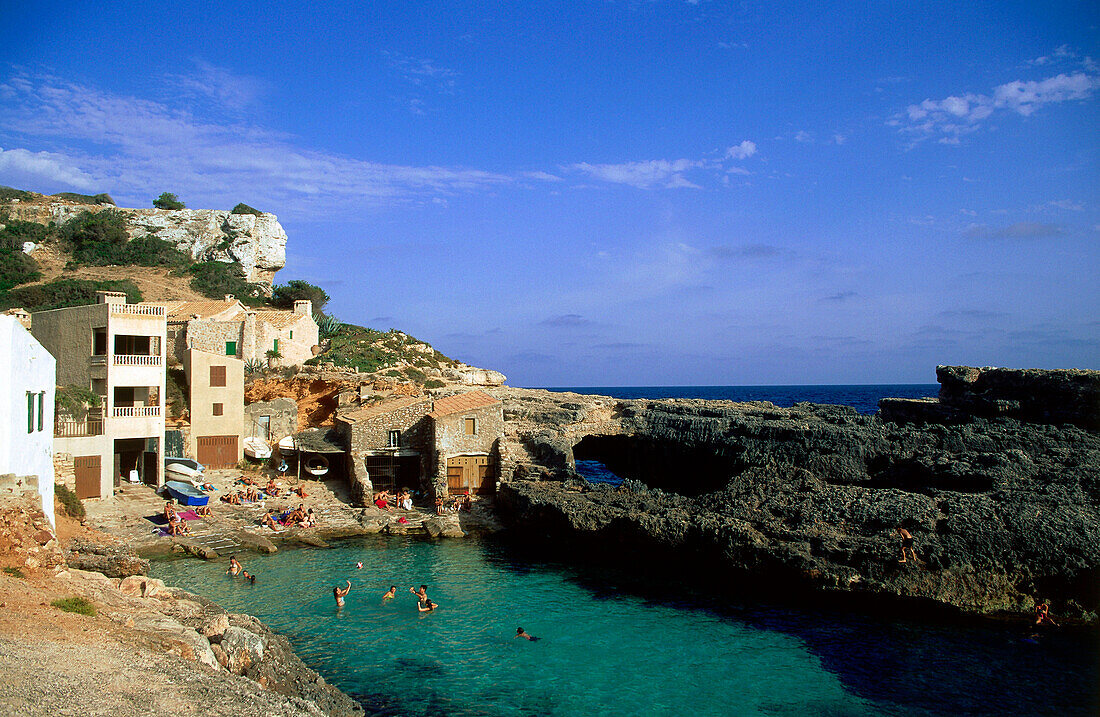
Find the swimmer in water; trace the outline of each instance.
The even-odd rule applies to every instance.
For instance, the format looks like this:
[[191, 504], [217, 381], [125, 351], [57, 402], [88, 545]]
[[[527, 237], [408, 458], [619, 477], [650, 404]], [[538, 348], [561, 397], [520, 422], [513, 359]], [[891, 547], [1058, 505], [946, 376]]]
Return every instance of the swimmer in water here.
[[391, 585], [389, 589], [383, 596], [383, 600], [387, 600], [395, 598], [396, 586]]
[[233, 576], [236, 576], [242, 572], [243, 567], [236, 558], [235, 556], [231, 556], [230, 563], [227, 573]]
[[423, 604], [418, 603], [418, 611], [422, 613], [431, 612], [435, 610], [438, 606], [437, 604], [426, 598]]
[[338, 587], [333, 587], [333, 594], [338, 608], [345, 605], [344, 597], [350, 592], [351, 586], [350, 580], [348, 580], [346, 589], [342, 589]]
[[522, 638], [529, 641], [536, 641], [540, 639], [527, 633], [526, 633], [522, 627], [517, 627], [517, 631], [514, 638]]
[[422, 604], [427, 601], [426, 585], [422, 584], [418, 590], [410, 587], [410, 592], [417, 596], [418, 602]]
[[250, 574], [245, 570], [241, 570], [241, 576], [245, 579], [249, 580], [251, 584], [255, 584], [256, 579], [255, 575]]

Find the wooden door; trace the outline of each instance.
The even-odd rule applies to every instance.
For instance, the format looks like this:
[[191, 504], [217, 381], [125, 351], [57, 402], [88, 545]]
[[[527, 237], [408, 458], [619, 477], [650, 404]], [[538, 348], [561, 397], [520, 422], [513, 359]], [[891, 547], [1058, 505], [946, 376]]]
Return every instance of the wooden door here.
[[239, 436], [231, 435], [224, 436], [203, 436], [197, 437], [197, 460], [208, 468], [232, 468], [238, 463], [237, 441]]
[[476, 483], [471, 487], [472, 491], [480, 495], [493, 493], [495, 488], [495, 481], [490, 463], [487, 459], [477, 465], [477, 474]]
[[447, 462], [447, 483], [448, 493], [451, 494], [467, 490], [463, 461], [461, 457], [449, 458]]
[[101, 459], [99, 455], [90, 456], [74, 457], [74, 464], [76, 495], [79, 499], [101, 497]]

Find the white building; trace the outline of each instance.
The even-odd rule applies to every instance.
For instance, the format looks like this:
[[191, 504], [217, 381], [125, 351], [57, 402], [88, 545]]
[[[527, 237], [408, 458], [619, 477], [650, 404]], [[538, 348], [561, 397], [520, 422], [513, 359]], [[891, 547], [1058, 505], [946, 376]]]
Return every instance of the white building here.
[[22, 325], [16, 317], [0, 314], [0, 474], [12, 474], [22, 486], [29, 487], [29, 477], [35, 477], [44, 512], [51, 525], [55, 525], [53, 451], [56, 360]]

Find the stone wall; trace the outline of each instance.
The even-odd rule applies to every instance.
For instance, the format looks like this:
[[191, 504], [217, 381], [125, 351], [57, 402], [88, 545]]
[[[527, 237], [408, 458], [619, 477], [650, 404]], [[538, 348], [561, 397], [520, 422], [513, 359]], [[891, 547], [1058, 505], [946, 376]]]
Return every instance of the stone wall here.
[[401, 430], [400, 447], [423, 451], [427, 451], [431, 445], [430, 423], [426, 416], [430, 413], [432, 404], [430, 399], [426, 398], [423, 401], [351, 423], [337, 419], [337, 425], [351, 451], [363, 451], [389, 448], [389, 430]]
[[54, 471], [54, 483], [63, 485], [75, 493], [75, 472], [73, 455], [68, 453], [60, 452], [55, 452], [53, 457]]
[[[499, 476], [499, 444], [504, 435], [504, 417], [502, 404], [496, 404], [436, 417], [433, 424], [434, 472], [432, 479], [434, 492], [438, 495], [447, 493], [447, 459], [455, 456], [484, 453], [492, 457], [491, 478], [495, 481]], [[474, 418], [476, 422], [476, 435], [466, 435], [465, 422], [467, 418]]]
[[[185, 342], [192, 348], [219, 355], [226, 355], [226, 342], [236, 342], [237, 347], [236, 358], [246, 360], [244, 344], [243, 323], [239, 321], [222, 322], [198, 319], [187, 322]], [[182, 353], [187, 348], [179, 346], [179, 339], [177, 339], [175, 349], [181, 352], [177, 357], [181, 362], [183, 358]]]
[[262, 415], [270, 417], [270, 441], [275, 442], [286, 436], [291, 435], [297, 431], [298, 415], [298, 405], [292, 398], [277, 398], [270, 401], [254, 402], [244, 406], [244, 412], [242, 432], [242, 436], [260, 436], [259, 419]]

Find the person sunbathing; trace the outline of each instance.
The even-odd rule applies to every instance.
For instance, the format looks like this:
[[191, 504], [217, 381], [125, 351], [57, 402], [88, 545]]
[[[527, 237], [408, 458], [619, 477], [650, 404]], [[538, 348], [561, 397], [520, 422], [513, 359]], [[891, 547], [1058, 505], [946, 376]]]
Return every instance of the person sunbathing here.
[[259, 484], [251, 477], [247, 477], [242, 475], [238, 478], [238, 482], [247, 485], [253, 486], [257, 486]]
[[170, 517], [168, 527], [170, 535], [174, 536], [182, 534], [190, 534], [190, 530], [185, 521], [177, 514], [173, 513], [172, 517]]
[[241, 494], [239, 491], [236, 493], [228, 493], [220, 497], [220, 499], [228, 504], [237, 505], [241, 505]]
[[317, 520], [316, 515], [311, 507], [307, 513], [306, 519], [307, 527], [312, 527], [316, 526]]
[[261, 499], [261, 492], [256, 487], [250, 486], [244, 494], [246, 499], [252, 501], [257, 501]]
[[203, 505], [201, 506], [197, 506], [195, 509], [196, 514], [202, 517], [208, 517], [212, 514], [208, 505]]
[[291, 489], [291, 492], [297, 495], [303, 499], [308, 497], [306, 490], [305, 492], [304, 484], [301, 484], [295, 488]]
[[281, 491], [275, 483], [273, 477], [264, 488], [264, 492], [271, 496], [278, 497]]
[[174, 506], [172, 505], [171, 501], [167, 501], [164, 508], [163, 512], [165, 519], [171, 522], [172, 518], [176, 515], [176, 511]]
[[263, 521], [264, 525], [265, 525], [274, 531], [279, 531], [282, 529], [276, 521], [275, 519], [276, 511], [272, 511], [265, 515]]
[[412, 510], [413, 507], [410, 493], [406, 490], [402, 490], [397, 497], [397, 501], [398, 507], [404, 510]]

